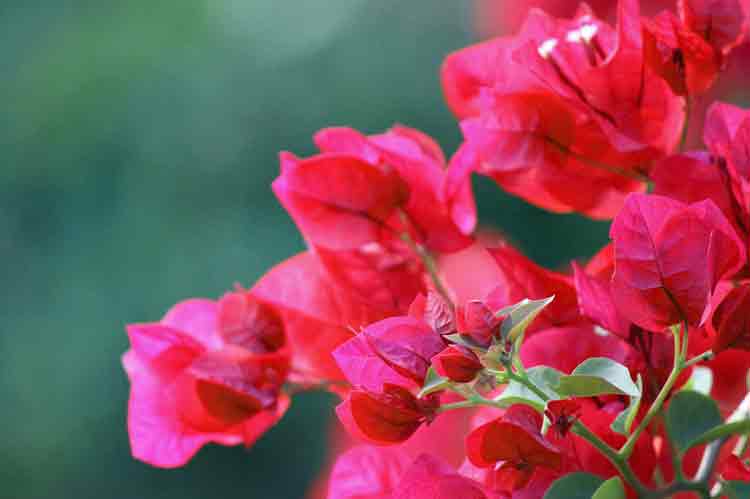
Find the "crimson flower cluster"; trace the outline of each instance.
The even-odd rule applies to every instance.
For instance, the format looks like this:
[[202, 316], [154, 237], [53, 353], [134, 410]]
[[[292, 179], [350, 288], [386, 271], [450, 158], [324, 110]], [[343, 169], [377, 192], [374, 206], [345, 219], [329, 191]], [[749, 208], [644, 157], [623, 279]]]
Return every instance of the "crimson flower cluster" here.
[[[181, 467], [206, 443], [249, 446], [283, 416], [293, 395], [302, 390], [330, 390], [342, 399], [335, 411], [346, 434], [335, 429], [338, 453], [316, 494], [330, 498], [505, 498], [612, 497], [746, 497], [750, 473], [745, 456], [750, 423], [746, 378], [750, 365], [750, 111], [717, 100], [706, 110], [702, 150], [685, 148], [690, 110], [720, 79], [728, 56], [748, 38], [750, 6], [746, 0], [678, 0], [676, 10], [642, 18], [637, 0], [619, 0], [613, 27], [583, 4], [572, 18], [559, 19], [532, 8], [517, 35], [488, 40], [448, 55], [441, 70], [445, 99], [460, 123], [464, 141], [451, 158], [425, 133], [398, 124], [382, 134], [366, 135], [349, 128], [326, 128], [313, 136], [319, 153], [305, 159], [284, 151], [272, 189], [303, 235], [308, 249], [271, 269], [249, 289], [236, 288], [217, 300], [190, 299], [173, 306], [159, 322], [128, 325], [130, 348], [122, 359], [131, 384], [128, 425], [133, 456], [156, 467]], [[488, 176], [504, 190], [549, 211], [612, 221], [609, 244], [591, 258], [560, 273], [535, 264], [501, 237], [477, 229], [477, 212], [471, 185], [472, 174]]]

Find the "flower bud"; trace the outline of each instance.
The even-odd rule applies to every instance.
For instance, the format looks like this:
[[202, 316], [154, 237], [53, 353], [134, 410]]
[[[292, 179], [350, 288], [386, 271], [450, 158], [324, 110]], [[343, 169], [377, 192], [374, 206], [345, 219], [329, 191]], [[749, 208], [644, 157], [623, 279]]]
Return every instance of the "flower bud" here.
[[478, 373], [483, 367], [476, 355], [472, 351], [465, 347], [457, 345], [451, 345], [432, 358], [432, 364], [438, 374], [453, 381], [463, 383], [472, 381]]

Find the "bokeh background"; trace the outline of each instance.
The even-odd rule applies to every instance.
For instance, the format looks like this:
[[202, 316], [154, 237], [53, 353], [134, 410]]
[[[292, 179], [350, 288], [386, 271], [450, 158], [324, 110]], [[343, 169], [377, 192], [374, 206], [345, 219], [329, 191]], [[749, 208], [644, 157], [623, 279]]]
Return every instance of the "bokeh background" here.
[[[284, 148], [302, 155], [313, 153], [310, 135], [325, 125], [349, 125], [373, 134], [398, 122], [422, 129], [439, 139], [449, 153], [460, 141], [457, 125], [442, 102], [437, 71], [445, 54], [476, 40], [471, 3], [452, 0], [138, 0], [109, 2], [47, 0], [35, 2], [3, 2], [0, 8], [0, 152], [0, 298], [0, 496], [11, 498], [300, 498], [315, 478], [325, 458], [332, 399], [324, 395], [299, 396], [283, 421], [251, 450], [208, 446], [183, 470], [155, 470], [130, 458], [125, 426], [128, 385], [119, 360], [127, 345], [124, 323], [157, 320], [172, 303], [193, 296], [218, 297], [236, 282], [249, 286], [270, 266], [302, 249], [302, 240], [268, 188], [277, 171], [276, 153]], [[607, 227], [572, 216], [551, 216], [505, 195], [488, 182], [477, 180], [482, 223], [502, 228], [528, 255], [551, 267], [590, 254], [606, 240]]]

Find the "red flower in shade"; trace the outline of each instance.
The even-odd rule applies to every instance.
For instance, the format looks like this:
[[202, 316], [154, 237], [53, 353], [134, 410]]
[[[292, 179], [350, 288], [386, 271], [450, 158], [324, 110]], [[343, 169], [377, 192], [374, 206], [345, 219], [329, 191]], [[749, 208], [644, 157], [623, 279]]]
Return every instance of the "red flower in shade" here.
[[482, 468], [495, 467], [503, 476], [504, 490], [510, 492], [523, 487], [530, 479], [536, 467], [543, 467], [557, 469], [561, 466], [561, 452], [541, 436], [540, 429], [543, 418], [535, 411], [526, 405], [514, 405], [509, 408], [503, 416], [486, 423], [472, 431], [466, 439], [467, 456], [473, 465]]
[[739, 207], [740, 226], [750, 231], [750, 111], [720, 102], [716, 102], [710, 106], [707, 112], [704, 133], [704, 141], [716, 158], [718, 165], [726, 169], [730, 178], [732, 191]]
[[458, 345], [451, 345], [432, 358], [432, 364], [438, 374], [451, 380], [461, 383], [466, 383], [472, 381], [483, 367], [477, 356], [472, 351], [465, 347]]
[[568, 399], [566, 400], [555, 400], [548, 402], [545, 411], [545, 415], [551, 423], [551, 428], [555, 433], [558, 438], [564, 438], [572, 426], [580, 417], [582, 409], [581, 405], [577, 400]]
[[288, 399], [279, 391], [288, 374], [290, 361], [281, 321], [274, 309], [257, 301], [244, 292], [229, 293], [218, 302], [195, 299], [176, 304], [159, 323], [135, 324], [126, 327], [132, 348], [123, 356], [123, 363], [131, 382], [128, 423], [132, 452], [136, 458], [160, 467], [174, 467], [183, 465], [205, 444], [211, 442], [227, 445], [251, 444], [282, 416], [288, 405]]
[[712, 350], [717, 353], [730, 348], [750, 350], [750, 282], [743, 282], [735, 287], [729, 284], [721, 290], [720, 302], [712, 312], [709, 322], [709, 327], [715, 334]]
[[728, 456], [720, 466], [719, 473], [725, 481], [733, 481], [750, 482], [750, 467], [738, 457], [732, 454]]
[[650, 195], [631, 195], [612, 225], [610, 234], [615, 246], [616, 270], [612, 283], [613, 295], [618, 308], [628, 319], [647, 330], [658, 331], [686, 319], [693, 326], [700, 322], [715, 286], [719, 280], [736, 272], [744, 265], [746, 255], [744, 246], [735, 231], [715, 204], [709, 200], [688, 205], [665, 197]]
[[451, 499], [455, 498], [480, 499], [488, 498], [480, 484], [462, 476], [444, 462], [429, 454], [422, 454], [413, 460], [402, 449], [388, 449], [360, 445], [339, 456], [332, 472], [327, 499]]
[[408, 390], [400, 386], [388, 383], [384, 383], [381, 391], [376, 392], [360, 389], [352, 389], [345, 400], [337, 406], [336, 412], [341, 422], [351, 434], [370, 442], [382, 445], [404, 442], [416, 432], [422, 424], [432, 421], [439, 402], [434, 396], [420, 401]]
[[447, 58], [443, 67], [443, 87], [449, 106], [460, 119], [465, 142], [452, 160], [446, 183], [445, 199], [461, 213], [467, 212], [466, 204], [469, 174], [474, 171], [490, 176], [506, 190], [532, 203], [555, 212], [577, 211], [594, 218], [610, 218], [617, 213], [627, 193], [642, 190], [644, 185], [635, 180], [650, 162], [672, 151], [678, 140], [684, 117], [681, 100], [672, 94], [666, 83], [645, 65], [637, 0], [621, 0], [618, 7], [618, 25], [614, 30], [583, 8], [573, 20], [556, 20], [537, 10], [531, 11], [519, 36], [489, 41], [457, 52]]
[[693, 31], [671, 12], [665, 11], [654, 18], [644, 20], [644, 43], [647, 63], [656, 73], [662, 76], [677, 95], [696, 95], [704, 93], [714, 84], [721, 68], [723, 56], [721, 52], [717, 52], [702, 35]]
[[743, 41], [748, 29], [748, 17], [750, 13], [747, 2], [742, 0], [679, 0], [678, 5], [680, 17], [686, 27], [693, 32], [698, 34], [712, 46], [716, 52], [724, 56]]

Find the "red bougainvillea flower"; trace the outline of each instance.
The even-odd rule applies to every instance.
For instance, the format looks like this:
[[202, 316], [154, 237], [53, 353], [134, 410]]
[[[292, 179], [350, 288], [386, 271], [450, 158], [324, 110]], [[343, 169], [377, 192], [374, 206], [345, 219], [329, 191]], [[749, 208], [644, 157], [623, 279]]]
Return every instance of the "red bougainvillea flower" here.
[[453, 223], [447, 208], [440, 200], [443, 181], [445, 158], [432, 139], [413, 129], [397, 126], [385, 133], [368, 137], [348, 128], [325, 129], [316, 134], [315, 141], [322, 153], [306, 159], [300, 159], [289, 153], [280, 154], [281, 174], [273, 183], [274, 192], [295, 221], [309, 245], [315, 250], [324, 266], [337, 283], [367, 302], [388, 310], [389, 314], [404, 313], [418, 292], [425, 292], [424, 280], [414, 246], [436, 252], [455, 251], [472, 243], [467, 234], [473, 230], [473, 223], [457, 225]]
[[750, 350], [750, 282], [744, 281], [735, 286], [728, 283], [717, 294], [721, 293], [720, 304], [712, 311], [708, 326], [714, 333], [714, 340], [712, 350], [717, 353], [730, 348]]
[[458, 345], [451, 345], [432, 358], [432, 364], [438, 374], [453, 381], [461, 383], [466, 383], [471, 381], [476, 377], [477, 373], [483, 369], [483, 366], [476, 355], [472, 351], [465, 347]]
[[430, 364], [430, 360], [447, 346], [442, 338], [423, 321], [409, 316], [401, 316], [385, 319], [370, 325], [336, 349], [333, 355], [348, 381], [355, 387], [360, 387], [376, 392], [381, 390], [384, 383], [391, 383], [410, 388], [420, 388]]
[[532, 9], [518, 37], [493, 40], [456, 52], [447, 58], [443, 67], [443, 87], [449, 106], [462, 121], [465, 142], [453, 158], [446, 182], [446, 200], [450, 203], [461, 194], [459, 204], [465, 202], [468, 174], [474, 171], [490, 176], [506, 190], [532, 203], [555, 212], [577, 211], [594, 218], [612, 218], [621, 206], [626, 193], [643, 190], [643, 184], [636, 180], [650, 162], [672, 151], [678, 140], [684, 117], [681, 99], [673, 95], [667, 84], [645, 65], [637, 0], [623, 0], [619, 3], [617, 28], [613, 29], [582, 8], [573, 20], [558, 20]]
[[478, 483], [460, 475], [453, 469], [441, 461], [427, 454], [423, 454], [417, 458], [405, 473], [393, 494], [393, 499], [451, 499], [459, 497], [469, 499], [489, 499], [489, 497]]
[[135, 457], [155, 466], [174, 467], [183, 465], [205, 444], [211, 442], [227, 445], [250, 445], [282, 416], [288, 405], [288, 399], [279, 391], [288, 374], [290, 361], [282, 321], [274, 309], [257, 301], [245, 292], [229, 293], [218, 302], [199, 299], [189, 300], [176, 304], [159, 323], [133, 324], [126, 327], [132, 348], [123, 356], [123, 363], [131, 382], [131, 390], [128, 414], [128, 426], [132, 452]]
[[730, 51], [741, 43], [747, 31], [748, 25], [748, 4], [740, 0], [682, 0], [677, 3], [679, 16], [666, 11], [649, 20], [644, 20], [646, 51], [646, 58], [650, 66], [667, 81], [675, 92], [681, 95], [695, 95], [703, 93], [712, 86]]
[[339, 456], [332, 472], [327, 499], [451, 499], [455, 498], [482, 499], [493, 497], [485, 494], [482, 487], [477, 483], [460, 475], [448, 465], [430, 454], [422, 454], [413, 460], [404, 452], [398, 449], [388, 449], [360, 445]]
[[634, 323], [649, 331], [660, 331], [671, 325], [686, 320], [693, 326], [700, 322], [714, 288], [720, 279], [735, 273], [745, 264], [745, 247], [722, 213], [710, 199], [688, 205], [665, 197], [652, 195], [631, 195], [612, 225], [610, 234], [615, 246], [616, 269], [612, 285], [613, 294], [619, 310]]
[[353, 332], [384, 317], [384, 311], [374, 308], [333, 284], [314, 254], [307, 252], [293, 257], [271, 269], [252, 287], [251, 294], [260, 300], [275, 307], [283, 321], [288, 343], [293, 353], [293, 368], [292, 377], [296, 382], [341, 381], [344, 377], [332, 355], [332, 351], [353, 336]]
[[504, 488], [508, 493], [521, 488], [527, 484], [537, 466], [558, 469], [561, 464], [561, 452], [541, 436], [540, 430], [543, 418], [533, 409], [524, 405], [513, 405], [502, 416], [479, 427], [470, 433], [466, 440], [467, 456], [473, 465], [482, 468], [494, 467], [503, 474]]
[[337, 459], [330, 476], [327, 499], [388, 499], [411, 463], [412, 459], [408, 454], [398, 448], [387, 448], [371, 446], [357, 446], [340, 455]]
[[[529, 10], [533, 8], [539, 8], [556, 17], [572, 17], [576, 12], [580, 3], [567, 0], [475, 0], [475, 25], [480, 34], [486, 37], [511, 33], [520, 27]], [[617, 2], [613, 0], [592, 0], [587, 3], [598, 16], [609, 21], [614, 21], [616, 14]], [[642, 7], [645, 15], [656, 14], [660, 9], [673, 8], [675, 0], [653, 0], [643, 3]]]
[[400, 443], [408, 439], [425, 423], [429, 423], [434, 419], [439, 400], [434, 396], [419, 400], [406, 388], [389, 383], [383, 383], [381, 390], [376, 392], [363, 389], [352, 389], [345, 400], [337, 406], [336, 412], [344, 427], [354, 436], [375, 444], [384, 445]]
[[692, 31], [686, 26], [671, 12], [666, 11], [651, 19], [644, 20], [644, 40], [646, 59], [649, 66], [667, 82], [677, 95], [698, 95], [707, 91], [714, 83], [719, 73], [721, 62], [721, 54], [716, 52], [710, 44], [699, 34]]
[[723, 56], [742, 42], [747, 32], [748, 26], [749, 4], [744, 0], [682, 0], [677, 3], [681, 20], [691, 31], [700, 35], [719, 53]]
[[558, 438], [564, 438], [568, 433], [573, 424], [579, 419], [582, 409], [580, 401], [572, 399], [554, 400], [548, 402], [544, 413], [550, 422], [550, 427], [555, 433]]
[[733, 481], [750, 482], [750, 467], [737, 456], [732, 454], [728, 456], [720, 466], [719, 472], [723, 479], [729, 481]]

